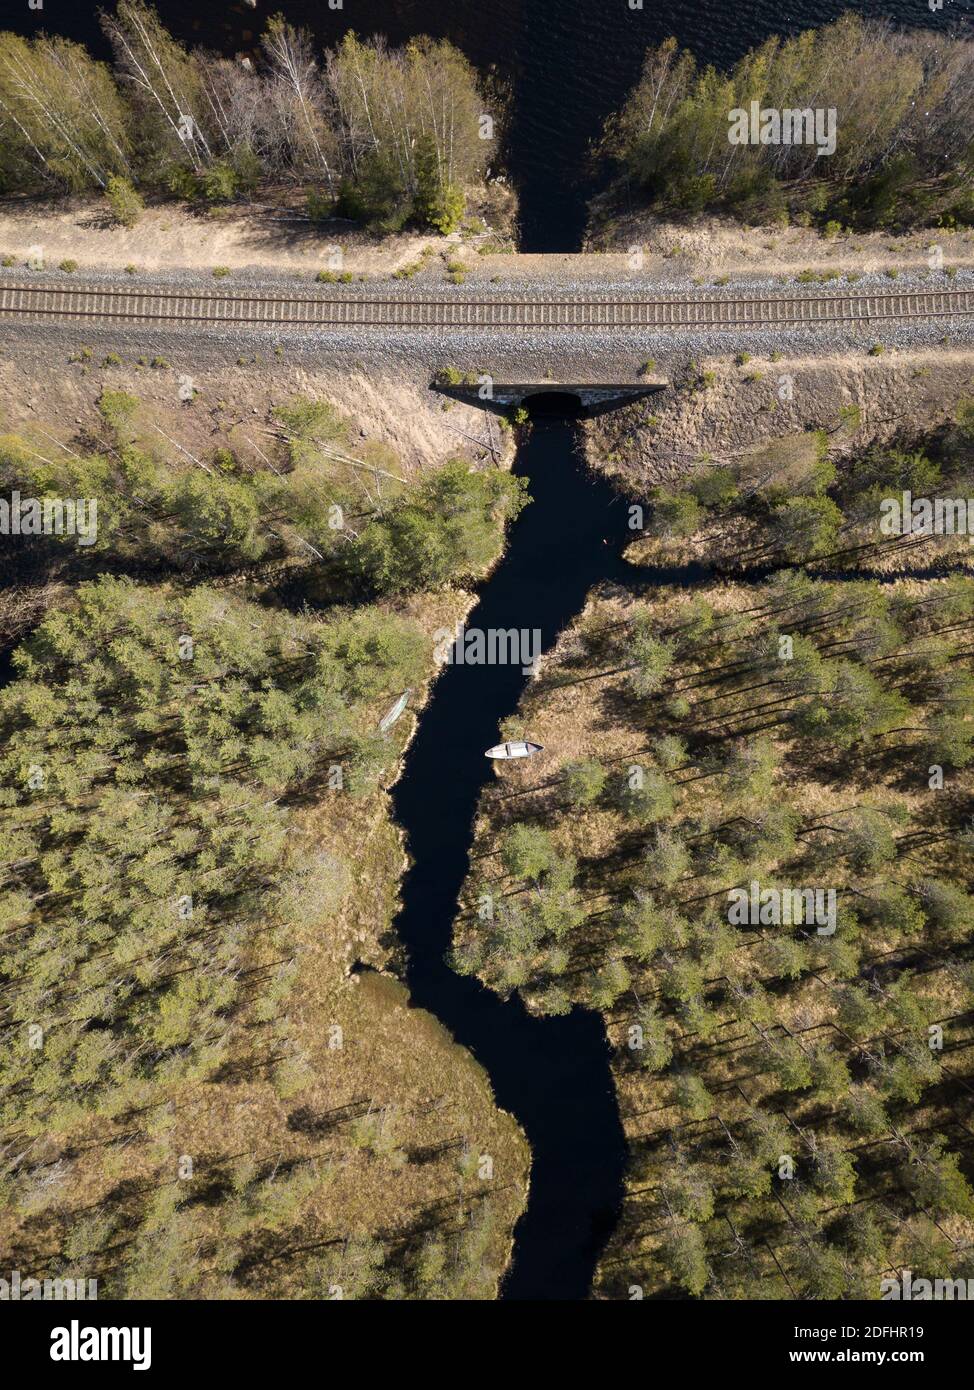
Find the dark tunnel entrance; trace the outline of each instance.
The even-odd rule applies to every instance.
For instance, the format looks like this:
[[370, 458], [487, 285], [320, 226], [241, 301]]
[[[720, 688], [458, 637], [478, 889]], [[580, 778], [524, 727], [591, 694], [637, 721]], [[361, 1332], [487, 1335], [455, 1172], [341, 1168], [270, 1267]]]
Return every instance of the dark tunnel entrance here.
[[553, 390], [532, 393], [524, 397], [522, 404], [527, 411], [531, 419], [558, 420], [576, 420], [582, 418], [586, 412], [579, 395], [573, 392]]

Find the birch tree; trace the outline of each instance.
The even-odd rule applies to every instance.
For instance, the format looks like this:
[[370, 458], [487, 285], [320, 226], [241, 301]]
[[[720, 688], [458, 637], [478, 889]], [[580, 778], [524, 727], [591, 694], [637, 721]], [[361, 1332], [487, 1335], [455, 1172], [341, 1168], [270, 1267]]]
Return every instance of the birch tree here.
[[326, 97], [321, 70], [314, 56], [312, 40], [307, 32], [296, 30], [277, 15], [270, 22], [261, 43], [266, 66], [264, 102], [267, 141], [295, 174], [322, 179], [329, 194], [337, 193], [337, 139], [326, 118]]
[[128, 137], [124, 109], [106, 66], [92, 60], [83, 47], [61, 38], [41, 37], [31, 42], [9, 32], [0, 34], [0, 170], [15, 187], [48, 184], [79, 190], [94, 187], [104, 188], [109, 176], [130, 173]]
[[214, 156], [206, 131], [211, 113], [203, 93], [198, 60], [174, 40], [160, 21], [155, 10], [138, 0], [121, 0], [114, 15], [102, 13], [100, 21], [114, 53], [119, 83], [130, 100], [138, 125], [144, 157], [148, 165], [185, 164], [195, 173], [200, 173]]
[[[974, 107], [974, 42], [957, 36], [895, 30], [889, 22], [866, 20], [848, 12], [833, 24], [783, 40], [774, 36], [747, 54], [727, 74], [701, 67], [671, 39], [647, 53], [641, 79], [622, 110], [608, 121], [601, 149], [650, 194], [689, 212], [718, 202], [735, 208], [780, 183], [794, 187], [813, 211], [821, 211], [821, 185], [829, 183], [849, 190], [850, 209], [890, 200], [890, 187], [906, 214], [911, 191], [925, 182], [950, 177], [962, 190], [970, 158], [970, 130]], [[749, 112], [754, 102], [759, 112], [835, 113], [835, 148], [823, 159], [815, 139], [774, 138], [763, 144], [760, 128], [742, 142], [730, 143], [731, 112]]]

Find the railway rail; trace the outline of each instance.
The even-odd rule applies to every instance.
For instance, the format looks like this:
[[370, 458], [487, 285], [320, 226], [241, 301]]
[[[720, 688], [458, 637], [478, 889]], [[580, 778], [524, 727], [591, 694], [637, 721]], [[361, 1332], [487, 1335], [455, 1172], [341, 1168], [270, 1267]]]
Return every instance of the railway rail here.
[[61, 322], [172, 322], [289, 328], [510, 329], [620, 329], [705, 328], [861, 323], [974, 315], [974, 289], [724, 298], [713, 296], [659, 297], [578, 295], [431, 298], [406, 294], [396, 297], [355, 294], [303, 295], [298, 294], [197, 292], [191, 290], [39, 285], [24, 282], [0, 284], [0, 319], [34, 319]]

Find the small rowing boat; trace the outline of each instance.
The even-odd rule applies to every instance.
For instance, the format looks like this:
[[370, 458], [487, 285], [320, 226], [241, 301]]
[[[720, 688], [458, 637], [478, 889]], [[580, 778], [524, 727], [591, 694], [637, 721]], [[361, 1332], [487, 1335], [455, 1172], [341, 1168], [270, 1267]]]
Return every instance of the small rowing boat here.
[[543, 746], [538, 744], [524, 741], [511, 741], [496, 745], [486, 750], [485, 756], [492, 759], [513, 759], [529, 757], [543, 750]]
[[411, 693], [411, 689], [407, 689], [396, 701], [380, 722], [378, 727], [381, 732], [385, 732], [395, 724], [405, 710]]

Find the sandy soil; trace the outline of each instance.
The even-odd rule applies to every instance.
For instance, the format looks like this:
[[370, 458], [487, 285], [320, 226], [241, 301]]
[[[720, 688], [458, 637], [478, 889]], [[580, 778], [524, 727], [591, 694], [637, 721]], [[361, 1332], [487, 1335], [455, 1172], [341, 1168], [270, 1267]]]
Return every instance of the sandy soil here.
[[[474, 462], [508, 462], [513, 449], [512, 437], [500, 429], [498, 420], [462, 403], [449, 403], [429, 389], [429, 375], [417, 370], [366, 371], [360, 362], [318, 364], [307, 359], [298, 363], [287, 349], [233, 355], [233, 350], [185, 339], [175, 348], [163, 345], [164, 357], [149, 357], [135, 345], [78, 335], [78, 340], [54, 339], [30, 345], [0, 343], [0, 431], [40, 427], [67, 444], [98, 422], [97, 401], [104, 389], [127, 391], [139, 398], [160, 429], [192, 453], [205, 456], [226, 443], [246, 455], [267, 444], [261, 433], [273, 426], [273, 408], [297, 396], [326, 400], [351, 421], [362, 438], [376, 440], [392, 448], [410, 471], [418, 472], [460, 455]], [[179, 397], [188, 382], [197, 394], [190, 403]], [[122, 363], [103, 366], [111, 348]], [[140, 365], [139, 356], [146, 362], [161, 361], [165, 366]]]
[[0, 256], [17, 266], [38, 255], [50, 270], [65, 260], [76, 261], [79, 271], [130, 268], [134, 275], [192, 270], [211, 277], [214, 267], [302, 278], [330, 269], [369, 279], [409, 269], [423, 280], [446, 278], [446, 262], [464, 265], [467, 278], [477, 282], [537, 281], [655, 283], [708, 284], [720, 279], [783, 277], [787, 282], [805, 270], [851, 276], [881, 273], [891, 268], [916, 272], [943, 267], [974, 267], [974, 232], [941, 229], [896, 237], [886, 233], [844, 234], [830, 239], [800, 226], [752, 228], [720, 217], [675, 224], [646, 215], [621, 219], [591, 236], [583, 254], [524, 255], [511, 252], [512, 194], [500, 184], [476, 207], [486, 230], [457, 233], [449, 237], [413, 232], [378, 238], [347, 222], [311, 225], [298, 208], [272, 203], [235, 204], [197, 212], [177, 202], [148, 207], [134, 228], [115, 226], [100, 200], [78, 197], [54, 203], [12, 198], [0, 199]]
[[589, 235], [587, 250], [604, 254], [606, 260], [622, 264], [652, 279], [686, 276], [710, 283], [716, 278], [783, 276], [789, 280], [804, 270], [838, 273], [843, 276], [873, 274], [891, 269], [930, 270], [943, 267], [971, 267], [974, 263], [974, 232], [967, 230], [930, 229], [898, 237], [885, 232], [844, 233], [829, 239], [816, 230], [795, 226], [748, 227], [729, 219], [711, 217], [678, 223], [643, 214], [619, 219]]
[[[267, 203], [236, 204], [197, 211], [177, 202], [148, 207], [132, 229], [115, 225], [101, 200], [76, 197], [53, 204], [25, 198], [0, 200], [0, 256], [21, 265], [33, 255], [52, 268], [64, 260], [75, 260], [80, 271], [90, 268], [133, 268], [134, 273], [196, 269], [210, 276], [215, 266], [310, 277], [329, 269], [359, 277], [385, 276], [417, 262], [425, 251], [451, 253], [466, 238], [474, 245], [500, 245], [505, 233], [493, 222], [477, 236], [409, 233], [377, 238], [345, 220], [314, 225], [296, 208]], [[496, 216], [501, 228], [509, 222], [511, 195], [501, 187], [482, 210]]]

